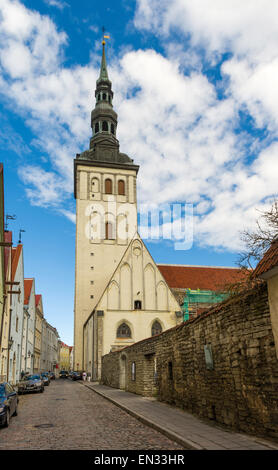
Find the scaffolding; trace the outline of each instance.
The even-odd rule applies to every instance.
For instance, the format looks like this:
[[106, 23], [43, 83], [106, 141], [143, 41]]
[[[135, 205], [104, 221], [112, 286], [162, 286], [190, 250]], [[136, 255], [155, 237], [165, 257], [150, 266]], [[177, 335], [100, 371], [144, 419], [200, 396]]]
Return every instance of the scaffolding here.
[[197, 315], [195, 313], [199, 306], [201, 307], [210, 306], [221, 302], [227, 298], [229, 294], [225, 292], [217, 292], [209, 290], [199, 290], [201, 289], [193, 290], [187, 287], [185, 294], [183, 306], [183, 315], [184, 321], [188, 321], [190, 317]]

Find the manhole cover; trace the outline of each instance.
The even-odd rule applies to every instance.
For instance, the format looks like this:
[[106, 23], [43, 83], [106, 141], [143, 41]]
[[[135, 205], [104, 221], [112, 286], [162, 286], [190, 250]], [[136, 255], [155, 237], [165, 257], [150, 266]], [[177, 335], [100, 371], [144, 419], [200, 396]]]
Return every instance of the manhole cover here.
[[44, 424], [36, 425], [33, 427], [40, 428], [50, 428], [54, 427], [54, 425], [50, 423], [46, 423]]

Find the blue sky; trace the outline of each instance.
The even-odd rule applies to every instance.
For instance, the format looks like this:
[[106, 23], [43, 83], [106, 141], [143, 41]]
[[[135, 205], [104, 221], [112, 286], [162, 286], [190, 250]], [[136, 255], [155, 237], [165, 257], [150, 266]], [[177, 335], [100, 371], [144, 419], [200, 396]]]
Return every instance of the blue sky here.
[[118, 116], [118, 136], [122, 152], [129, 154], [140, 167], [138, 178], [138, 199], [143, 203], [151, 203], [155, 206], [176, 201], [192, 203], [194, 207], [194, 243], [191, 250], [177, 252], [170, 240], [146, 244], [157, 262], [184, 264], [234, 266], [241, 247], [239, 233], [244, 227], [252, 227], [258, 215], [257, 209], [263, 210], [269, 206], [277, 194], [278, 155], [278, 93], [277, 88], [278, 58], [277, 1], [269, 0], [267, 9], [264, 0], [213, 0], [126, 0], [97, 2], [93, 0], [0, 0], [0, 145], [5, 174], [5, 209], [7, 214], [16, 214], [17, 219], [8, 224], [17, 243], [19, 229], [23, 229], [25, 277], [36, 277], [36, 292], [42, 294], [46, 319], [57, 328], [63, 341], [73, 344], [73, 318], [75, 227], [74, 223], [75, 203], [73, 196], [72, 161], [76, 154], [88, 148], [90, 136], [90, 112], [94, 104], [95, 83], [99, 70], [101, 50], [101, 29], [104, 25], [110, 36], [107, 47], [108, 70], [115, 94], [114, 106]]

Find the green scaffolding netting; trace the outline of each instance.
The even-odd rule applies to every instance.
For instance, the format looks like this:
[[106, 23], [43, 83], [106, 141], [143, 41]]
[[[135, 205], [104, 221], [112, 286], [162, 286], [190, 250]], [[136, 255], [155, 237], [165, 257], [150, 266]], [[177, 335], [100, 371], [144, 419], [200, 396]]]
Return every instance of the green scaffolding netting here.
[[201, 290], [197, 289], [197, 290], [186, 289], [186, 293], [184, 299], [183, 309], [184, 315], [184, 321], [187, 321], [189, 318], [189, 306], [196, 304], [214, 304], [219, 303], [226, 299], [229, 294], [224, 292], [218, 292], [207, 290]]

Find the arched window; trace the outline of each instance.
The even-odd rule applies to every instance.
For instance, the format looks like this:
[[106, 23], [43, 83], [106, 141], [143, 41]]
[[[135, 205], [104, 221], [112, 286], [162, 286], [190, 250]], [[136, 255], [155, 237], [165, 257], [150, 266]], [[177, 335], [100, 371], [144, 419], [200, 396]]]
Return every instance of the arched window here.
[[106, 100], [106, 93], [103, 93], [103, 100]]
[[102, 131], [108, 131], [108, 125], [107, 121], [103, 121], [102, 124]]
[[115, 132], [115, 129], [114, 124], [111, 124], [111, 132], [114, 136]]
[[95, 126], [95, 133], [98, 133], [99, 131], [99, 123], [96, 123]]
[[129, 327], [126, 323], [123, 323], [118, 327], [117, 332], [117, 338], [131, 338], [131, 331]]
[[109, 240], [114, 239], [113, 232], [113, 226], [112, 222], [106, 222], [105, 227], [105, 239]]
[[101, 98], [101, 95], [99, 93], [97, 98], [99, 102]]
[[105, 182], [105, 193], [108, 194], [112, 194], [112, 180], [110, 179], [106, 179]]
[[108, 98], [110, 104], [111, 102], [111, 95], [108, 95]]
[[151, 330], [152, 336], [154, 336], [158, 334], [162, 333], [162, 329], [161, 324], [157, 321], [155, 321], [152, 326], [152, 332]]
[[118, 194], [121, 195], [125, 195], [125, 182], [123, 180], [119, 180], [118, 183]]

